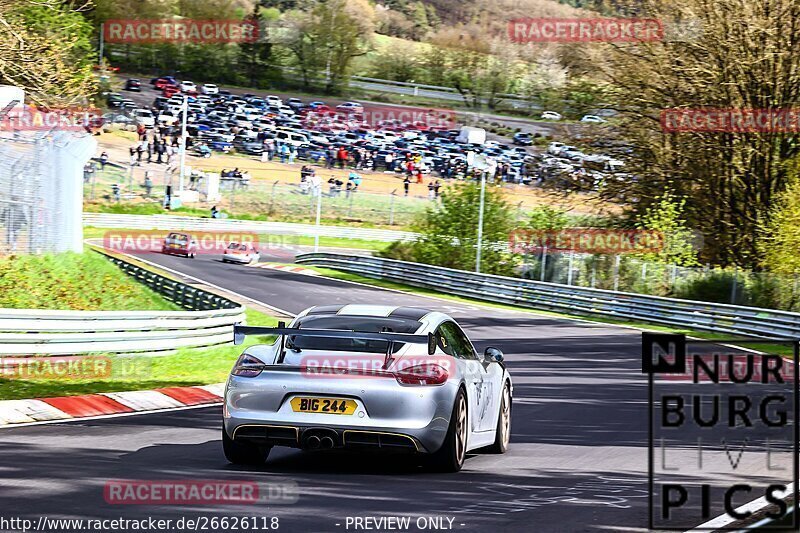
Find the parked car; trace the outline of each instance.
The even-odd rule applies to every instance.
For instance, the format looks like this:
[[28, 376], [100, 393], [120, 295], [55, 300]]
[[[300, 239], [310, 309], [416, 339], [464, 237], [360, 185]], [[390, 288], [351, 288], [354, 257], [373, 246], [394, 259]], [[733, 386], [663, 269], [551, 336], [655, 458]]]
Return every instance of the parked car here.
[[162, 76], [164, 77], [155, 78], [151, 80], [151, 84], [158, 90], [163, 90], [164, 87], [169, 86], [173, 86], [178, 87], [178, 82], [174, 77], [170, 76]]
[[600, 124], [608, 122], [604, 119], [595, 115], [586, 115], [581, 118], [581, 122], [583, 123], [587, 123]]
[[137, 92], [141, 92], [141, 80], [133, 78], [126, 81], [124, 89], [130, 91]]
[[533, 143], [530, 133], [520, 132], [514, 135], [513, 140], [513, 144], [521, 146], [531, 146]]
[[219, 94], [219, 89], [217, 85], [213, 84], [205, 83], [201, 88], [201, 93], [205, 95], [215, 95]]
[[191, 81], [185, 80], [181, 81], [179, 86], [181, 91], [184, 92], [188, 93], [192, 92], [196, 93], [197, 91], [197, 87], [195, 83]]
[[151, 128], [155, 126], [155, 118], [152, 112], [148, 109], [135, 109], [132, 114], [134, 120], [137, 125], [143, 125], [148, 128]]
[[547, 152], [548, 153], [554, 155], [559, 155], [562, 149], [566, 146], [564, 143], [558, 142], [552, 142], [548, 145]]
[[337, 110], [342, 111], [349, 113], [353, 113], [360, 114], [364, 113], [364, 109], [362, 105], [358, 103], [354, 102], [344, 102], [336, 107]]
[[541, 119], [546, 120], [553, 120], [558, 121], [562, 119], [563, 117], [562, 115], [556, 112], [550, 111], [546, 111], [541, 114]]

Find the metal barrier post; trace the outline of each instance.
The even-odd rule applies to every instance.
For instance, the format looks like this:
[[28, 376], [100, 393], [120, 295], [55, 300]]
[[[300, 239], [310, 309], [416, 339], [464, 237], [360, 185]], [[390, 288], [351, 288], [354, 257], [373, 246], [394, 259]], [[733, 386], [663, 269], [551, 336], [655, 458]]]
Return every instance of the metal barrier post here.
[[570, 249], [568, 268], [568, 274], [567, 283], [568, 285], [572, 285], [573, 275], [573, 267], [574, 251]]
[[321, 214], [322, 196], [321, 189], [317, 189], [316, 193], [317, 195], [316, 220], [315, 236], [314, 237], [314, 251], [316, 254], [319, 250], [319, 244], [321, 228]]

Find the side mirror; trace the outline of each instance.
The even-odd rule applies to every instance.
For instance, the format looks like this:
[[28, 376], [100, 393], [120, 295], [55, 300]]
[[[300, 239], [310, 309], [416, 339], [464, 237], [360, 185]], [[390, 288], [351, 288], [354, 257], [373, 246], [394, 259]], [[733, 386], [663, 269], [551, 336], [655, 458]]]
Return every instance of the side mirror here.
[[504, 355], [502, 351], [496, 348], [492, 347], [487, 347], [484, 353], [484, 362], [489, 363], [501, 363], [504, 359]]

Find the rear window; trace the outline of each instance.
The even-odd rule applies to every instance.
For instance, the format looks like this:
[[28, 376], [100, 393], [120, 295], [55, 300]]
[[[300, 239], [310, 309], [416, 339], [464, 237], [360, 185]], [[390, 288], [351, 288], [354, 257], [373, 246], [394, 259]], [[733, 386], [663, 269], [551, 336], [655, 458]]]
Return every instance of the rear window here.
[[[421, 325], [420, 321], [398, 318], [349, 315], [310, 315], [299, 319], [295, 327], [302, 329], [326, 329], [365, 332], [388, 332], [412, 334], [416, 332]], [[370, 353], [385, 353], [389, 347], [386, 341], [359, 339], [348, 339], [317, 337], [304, 337], [295, 335], [287, 338], [287, 348], [318, 350], [344, 351]], [[394, 353], [403, 347], [405, 343], [395, 343]]]

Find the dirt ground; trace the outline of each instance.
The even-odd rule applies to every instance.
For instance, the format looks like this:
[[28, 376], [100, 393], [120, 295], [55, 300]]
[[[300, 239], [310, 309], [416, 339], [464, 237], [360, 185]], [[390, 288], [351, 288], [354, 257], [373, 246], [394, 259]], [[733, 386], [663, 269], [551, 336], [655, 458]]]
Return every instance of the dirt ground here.
[[[205, 171], [217, 171], [236, 168], [251, 175], [253, 183], [271, 184], [277, 181], [281, 184], [298, 184], [300, 179], [299, 174], [304, 162], [297, 162], [291, 165], [278, 162], [270, 162], [262, 163], [258, 157], [242, 155], [224, 155], [215, 153], [212, 157], [204, 159], [187, 154], [186, 164], [194, 169]], [[574, 193], [567, 195], [554, 193], [523, 185], [502, 184], [504, 195], [510, 204], [521, 209], [528, 209], [544, 205], [565, 209], [576, 215], [600, 215], [618, 212], [619, 207], [604, 202], [592, 195]], [[108, 152], [111, 161], [128, 166], [130, 158], [128, 150], [135, 142], [135, 133], [126, 131], [115, 131], [101, 134], [95, 138], [99, 141], [98, 155], [104, 151]], [[397, 175], [363, 170], [359, 172], [363, 180], [359, 190], [366, 192], [388, 195], [395, 191], [399, 194], [403, 193], [402, 175]], [[315, 167], [324, 184], [330, 176], [338, 177], [346, 182], [349, 170], [329, 169], [319, 166]], [[139, 167], [143, 170], [151, 170], [154, 183], [160, 183], [166, 169], [166, 164], [144, 163]], [[427, 185], [431, 178], [425, 175], [423, 184], [412, 183], [410, 191], [412, 196], [427, 196]], [[456, 181], [442, 180], [443, 189], [453, 185]]]

